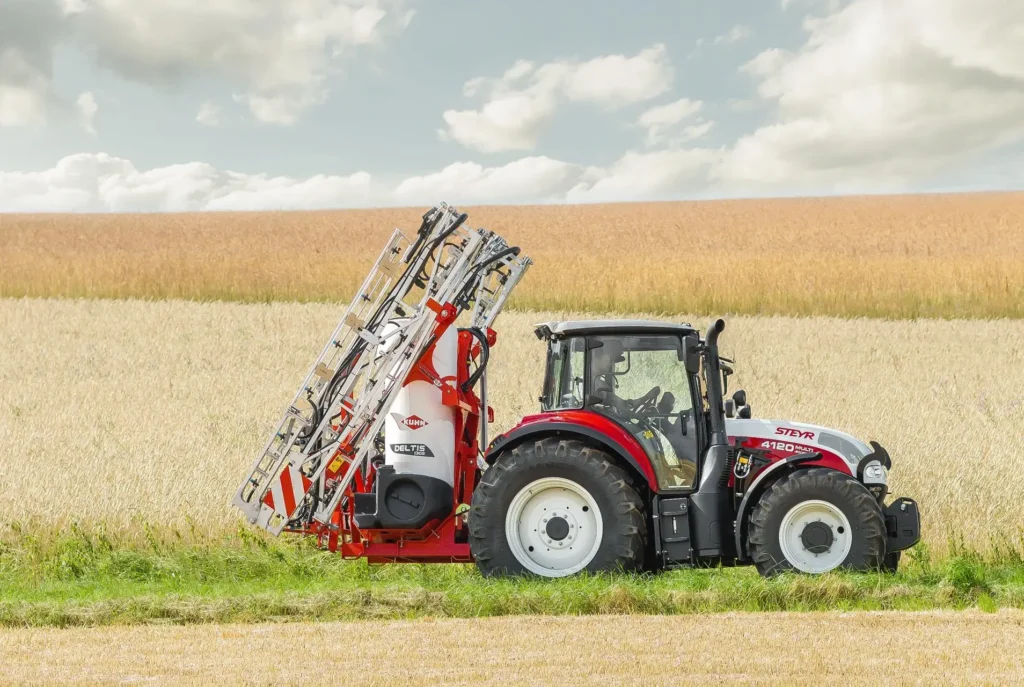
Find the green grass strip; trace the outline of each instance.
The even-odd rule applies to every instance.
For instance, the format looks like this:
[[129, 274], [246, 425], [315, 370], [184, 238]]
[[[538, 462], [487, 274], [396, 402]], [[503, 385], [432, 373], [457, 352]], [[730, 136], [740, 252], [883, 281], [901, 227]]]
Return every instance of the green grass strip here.
[[401, 565], [371, 566], [362, 561], [346, 561], [301, 542], [269, 542], [255, 538], [225, 546], [120, 548], [96, 538], [70, 536], [41, 548], [28, 539], [0, 546], [0, 626], [89, 626], [114, 624], [244, 622], [439, 617], [465, 618], [522, 614], [570, 615], [620, 613], [673, 614], [738, 611], [901, 610], [1024, 607], [1024, 561], [1014, 552], [983, 556], [961, 550], [938, 562], [922, 547], [909, 552], [898, 575], [834, 573], [818, 577], [787, 575], [765, 581], [751, 568], [683, 569], [655, 575], [596, 575], [557, 580], [516, 579], [486, 580], [468, 565]]

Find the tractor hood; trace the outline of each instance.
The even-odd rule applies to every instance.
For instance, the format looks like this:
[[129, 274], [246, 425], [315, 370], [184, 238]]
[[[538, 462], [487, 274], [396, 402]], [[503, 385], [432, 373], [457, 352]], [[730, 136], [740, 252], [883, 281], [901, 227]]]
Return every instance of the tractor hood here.
[[840, 456], [852, 466], [856, 466], [861, 459], [872, 452], [872, 448], [866, 443], [847, 433], [830, 428], [800, 422], [759, 419], [726, 419], [726, 430], [731, 444], [737, 439], [758, 439], [779, 444], [779, 449], [784, 444], [792, 444], [797, 453], [806, 451], [823, 449]]

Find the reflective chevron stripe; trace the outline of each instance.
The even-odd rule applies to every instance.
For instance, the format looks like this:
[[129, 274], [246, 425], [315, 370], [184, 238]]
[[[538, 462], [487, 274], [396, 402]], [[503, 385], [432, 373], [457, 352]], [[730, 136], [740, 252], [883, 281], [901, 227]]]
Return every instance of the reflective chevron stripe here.
[[288, 463], [282, 471], [264, 498], [264, 503], [277, 513], [289, 518], [295, 513], [297, 507], [302, 501], [312, 482], [307, 478], [296, 468]]

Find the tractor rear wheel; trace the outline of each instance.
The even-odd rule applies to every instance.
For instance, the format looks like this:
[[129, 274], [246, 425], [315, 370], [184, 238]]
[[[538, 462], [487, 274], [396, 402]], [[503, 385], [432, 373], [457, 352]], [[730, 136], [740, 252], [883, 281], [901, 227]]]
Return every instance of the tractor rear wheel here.
[[879, 503], [861, 482], [848, 475], [824, 467], [798, 470], [778, 480], [762, 496], [750, 520], [748, 544], [750, 554], [760, 573], [766, 577], [789, 571], [819, 574], [838, 568], [862, 571], [882, 569], [885, 561], [886, 533], [884, 517]]
[[637, 570], [642, 567], [646, 540], [646, 522], [643, 503], [624, 470], [613, 463], [608, 454], [578, 441], [551, 437], [517, 446], [500, 454], [483, 476], [474, 493], [469, 520], [471, 552], [483, 576], [536, 575], [546, 577], [562, 577], [585, 571]]

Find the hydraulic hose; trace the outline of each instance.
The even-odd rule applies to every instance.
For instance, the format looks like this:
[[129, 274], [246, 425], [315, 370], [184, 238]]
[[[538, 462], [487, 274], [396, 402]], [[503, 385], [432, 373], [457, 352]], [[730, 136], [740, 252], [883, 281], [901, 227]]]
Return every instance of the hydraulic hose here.
[[478, 282], [481, 273], [490, 265], [501, 260], [510, 255], [518, 256], [521, 249], [518, 247], [510, 247], [474, 265], [466, 279], [464, 284], [454, 299], [454, 302], [464, 308], [468, 305], [468, 300], [470, 292], [474, 291]]
[[[468, 213], [462, 213], [453, 223], [434, 239], [430, 246], [428, 254], [432, 256], [439, 246], [465, 222], [468, 218]], [[425, 261], [420, 271], [415, 277], [413, 281], [416, 285], [422, 287], [425, 285], [426, 271], [426, 263]], [[436, 225], [436, 220], [431, 228], [431, 232]]]
[[485, 334], [478, 328], [469, 328], [461, 331], [466, 331], [476, 338], [480, 344], [481, 348], [481, 357], [477, 368], [463, 384], [461, 389], [464, 393], [472, 389], [484, 374], [489, 360], [489, 344]]

